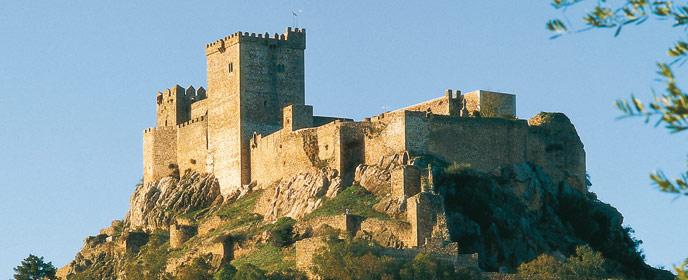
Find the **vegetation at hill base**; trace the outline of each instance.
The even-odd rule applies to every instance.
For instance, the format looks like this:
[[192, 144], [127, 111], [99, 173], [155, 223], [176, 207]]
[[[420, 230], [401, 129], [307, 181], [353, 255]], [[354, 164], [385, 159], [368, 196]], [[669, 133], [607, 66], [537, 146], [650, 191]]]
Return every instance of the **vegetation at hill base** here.
[[401, 280], [424, 279], [434, 280], [453, 279], [484, 279], [479, 270], [475, 269], [463, 269], [457, 272], [454, 269], [453, 264], [442, 262], [430, 255], [421, 253], [410, 260], [402, 260], [381, 254], [383, 248], [373, 243], [363, 240], [348, 240], [344, 241], [331, 239], [327, 241], [327, 246], [319, 250], [314, 257], [313, 273], [327, 280], [371, 280], [376, 279]]

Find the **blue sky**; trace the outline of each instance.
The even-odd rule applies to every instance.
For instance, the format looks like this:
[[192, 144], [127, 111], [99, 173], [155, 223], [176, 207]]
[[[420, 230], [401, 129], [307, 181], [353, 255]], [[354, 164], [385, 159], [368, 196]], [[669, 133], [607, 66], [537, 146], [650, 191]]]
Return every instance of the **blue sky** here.
[[620, 113], [613, 108], [613, 100], [633, 93], [646, 98], [655, 84], [655, 63], [682, 33], [669, 27], [669, 23], [650, 23], [624, 31], [618, 39], [610, 32], [589, 32], [551, 41], [543, 23], [557, 14], [545, 1], [377, 1], [208, 1], [173, 4], [163, 1], [21, 1], [4, 0], [0, 11], [0, 80], [3, 90], [0, 100], [0, 279], [11, 278], [11, 269], [30, 253], [44, 256], [60, 267], [72, 259], [86, 238], [125, 214], [130, 194], [141, 177], [141, 130], [154, 125], [155, 93], [175, 84], [201, 86], [206, 84], [204, 44], [237, 31], [280, 33], [294, 21], [290, 11], [300, 11], [299, 26], [307, 28], [306, 73], [307, 103], [315, 106], [315, 114], [360, 118], [441, 95], [446, 87], [460, 90], [487, 89], [517, 94], [518, 117], [528, 118], [543, 110], [565, 112], [576, 126], [586, 148], [588, 170], [598, 197], [623, 212], [625, 224], [633, 226], [651, 265], [672, 265], [688, 257], [688, 245], [680, 236], [688, 226], [688, 201], [657, 192], [650, 184], [648, 172], [660, 168], [674, 175], [686, 168], [686, 134], [670, 135], [662, 129], [644, 125], [641, 120], [616, 120]]

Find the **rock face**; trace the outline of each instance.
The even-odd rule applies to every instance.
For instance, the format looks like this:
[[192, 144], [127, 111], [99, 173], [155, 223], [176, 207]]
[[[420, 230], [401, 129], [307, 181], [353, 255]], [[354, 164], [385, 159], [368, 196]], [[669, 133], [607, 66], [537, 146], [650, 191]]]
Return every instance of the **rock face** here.
[[166, 177], [156, 182], [145, 185], [138, 185], [130, 200], [130, 208], [125, 219], [125, 228], [150, 230], [161, 229], [168, 229], [175, 216], [222, 203], [222, 198], [217, 180], [211, 175], [203, 175], [194, 172], [190, 172], [178, 179], [171, 177]]
[[481, 267], [486, 270], [495, 271], [505, 268], [509, 270], [542, 254], [570, 255], [576, 246], [586, 244], [603, 254], [609, 263], [624, 274], [642, 279], [672, 279], [668, 272], [655, 269], [645, 264], [642, 255], [637, 252], [638, 241], [630, 235], [631, 228], [622, 227], [623, 217], [615, 208], [598, 200], [593, 193], [579, 191], [564, 181], [555, 184], [541, 167], [524, 163], [498, 169], [489, 174], [468, 170], [452, 170], [442, 176], [439, 185], [439, 191], [444, 196], [447, 221], [451, 240], [459, 243], [461, 252], [479, 254]]
[[266, 220], [273, 221], [281, 217], [290, 217], [297, 220], [312, 212], [321, 206], [324, 198], [331, 198], [337, 195], [343, 190], [342, 181], [337, 171], [327, 168], [315, 171], [302, 173], [293, 177], [282, 180], [273, 187], [268, 187], [254, 211], [259, 214], [263, 215]]

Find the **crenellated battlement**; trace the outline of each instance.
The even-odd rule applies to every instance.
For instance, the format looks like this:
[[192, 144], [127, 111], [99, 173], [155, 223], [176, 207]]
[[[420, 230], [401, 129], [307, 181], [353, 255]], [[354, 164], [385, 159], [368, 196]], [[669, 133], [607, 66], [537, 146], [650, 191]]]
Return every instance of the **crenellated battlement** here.
[[174, 102], [175, 98], [180, 98], [184, 101], [190, 101], [191, 103], [205, 99], [207, 96], [205, 88], [201, 86], [197, 90], [191, 85], [186, 89], [177, 84], [174, 86], [157, 92], [156, 96], [159, 105], [164, 102]]
[[207, 99], [206, 89], [200, 86], [197, 91], [192, 85], [185, 89], [179, 85], [176, 85], [172, 87], [159, 92], [156, 94], [157, 114], [157, 127], [171, 126], [175, 126], [191, 119], [192, 117], [192, 104]]
[[201, 116], [196, 118], [195, 118], [177, 125], [177, 128], [182, 128], [189, 125], [199, 122], [207, 121], [205, 116]]
[[306, 30], [302, 28], [294, 28], [288, 27], [286, 31], [281, 34], [275, 33], [271, 36], [269, 32], [261, 33], [252, 33], [239, 31], [210, 43], [206, 44], [206, 55], [218, 52], [224, 52], [225, 49], [233, 45], [243, 42], [262, 43], [271, 44], [293, 48], [305, 48], [305, 40]]
[[144, 134], [152, 133], [158, 131], [171, 131], [176, 130], [176, 127], [166, 126], [168, 127], [162, 126], [164, 127], [155, 127], [144, 129]]

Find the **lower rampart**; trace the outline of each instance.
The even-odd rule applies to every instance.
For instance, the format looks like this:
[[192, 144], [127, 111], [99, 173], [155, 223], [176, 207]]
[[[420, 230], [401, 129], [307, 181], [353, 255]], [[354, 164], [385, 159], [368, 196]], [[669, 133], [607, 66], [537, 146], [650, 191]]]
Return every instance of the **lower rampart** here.
[[176, 166], [177, 162], [177, 153], [176, 155], [177, 143], [176, 138], [177, 132], [175, 127], [161, 127], [157, 128], [149, 128], [144, 131], [143, 144], [144, 174], [144, 183], [149, 183], [160, 179], [171, 174], [171, 165]]

